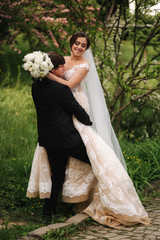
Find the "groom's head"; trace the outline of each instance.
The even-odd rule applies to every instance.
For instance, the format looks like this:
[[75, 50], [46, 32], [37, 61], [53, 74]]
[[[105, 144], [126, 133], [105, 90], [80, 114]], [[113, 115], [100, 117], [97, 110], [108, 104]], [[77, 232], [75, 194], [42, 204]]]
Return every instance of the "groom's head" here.
[[51, 61], [54, 66], [55, 67], [51, 70], [51, 74], [52, 73], [57, 76], [59, 77], [63, 77], [65, 69], [64, 63], [65, 65], [65, 60], [63, 56], [57, 53], [53, 52], [49, 52], [48, 55], [50, 57]]

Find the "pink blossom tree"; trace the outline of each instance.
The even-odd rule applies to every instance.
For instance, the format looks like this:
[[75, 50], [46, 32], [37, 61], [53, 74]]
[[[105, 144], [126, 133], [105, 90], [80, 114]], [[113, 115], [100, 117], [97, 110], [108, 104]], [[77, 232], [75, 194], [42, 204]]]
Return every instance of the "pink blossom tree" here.
[[[146, 35], [139, 42], [138, 30], [140, 27], [144, 28], [143, 16], [149, 11], [150, 6], [155, 4], [158, 1], [140, 0], [135, 0], [135, 14], [129, 13], [129, 3], [133, 0], [92, 0], [88, 1], [84, 0], [53, 0], [37, 0], [33, 1], [29, 0], [2, 0], [0, 3], [1, 8], [0, 13], [1, 18], [0, 23], [1, 30], [0, 35], [0, 46], [6, 44], [10, 44], [11, 48], [20, 53], [21, 50], [16, 43], [16, 38], [19, 34], [23, 34], [23, 38], [28, 40], [31, 51], [39, 49], [41, 45], [52, 45], [59, 49], [67, 55], [69, 52], [69, 38], [75, 31], [83, 31], [88, 33], [91, 39], [92, 49], [95, 59], [100, 79], [104, 92], [106, 100], [111, 116], [111, 120], [115, 125], [118, 131], [122, 115], [125, 110], [139, 100], [144, 98], [150, 95], [154, 92], [160, 90], [160, 70], [158, 60], [160, 55], [159, 46], [157, 43], [158, 36], [160, 32], [160, 18], [159, 14], [152, 17], [153, 21], [149, 26]], [[122, 49], [124, 41], [131, 31], [133, 33], [133, 49], [128, 62], [124, 63], [122, 53]], [[157, 48], [155, 53], [149, 58], [144, 57], [146, 50], [151, 43], [156, 43]], [[150, 85], [150, 81], [154, 81], [154, 85]]]

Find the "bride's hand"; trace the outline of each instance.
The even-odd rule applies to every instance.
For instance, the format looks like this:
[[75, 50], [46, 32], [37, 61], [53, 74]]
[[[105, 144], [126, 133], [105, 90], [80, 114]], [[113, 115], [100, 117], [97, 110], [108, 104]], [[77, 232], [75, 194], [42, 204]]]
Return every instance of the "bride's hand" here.
[[54, 76], [55, 78], [55, 75], [53, 73], [49, 72], [47, 76], [47, 78], [51, 80], [55, 80]]
[[53, 81], [58, 82], [62, 84], [67, 85], [67, 84], [66, 80], [62, 79], [62, 78], [57, 76], [50, 72], [49, 72], [47, 76], [47, 78]]

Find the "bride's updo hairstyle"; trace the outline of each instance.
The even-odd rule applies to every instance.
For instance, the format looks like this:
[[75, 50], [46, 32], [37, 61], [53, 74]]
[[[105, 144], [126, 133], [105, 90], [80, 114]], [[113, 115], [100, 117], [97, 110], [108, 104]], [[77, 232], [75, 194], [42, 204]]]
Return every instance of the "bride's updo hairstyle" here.
[[70, 39], [70, 48], [72, 49], [73, 44], [75, 43], [78, 37], [85, 37], [87, 41], [87, 46], [86, 51], [88, 49], [90, 45], [90, 41], [89, 37], [86, 33], [82, 32], [78, 32], [73, 35], [72, 36]]

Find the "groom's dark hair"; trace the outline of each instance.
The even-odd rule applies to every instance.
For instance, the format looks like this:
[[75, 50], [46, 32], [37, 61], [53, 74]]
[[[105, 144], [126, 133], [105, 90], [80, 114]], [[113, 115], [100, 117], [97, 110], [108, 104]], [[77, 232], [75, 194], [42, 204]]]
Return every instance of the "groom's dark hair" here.
[[65, 60], [63, 56], [57, 53], [51, 51], [51, 52], [48, 53], [49, 58], [50, 58], [53, 65], [54, 65], [54, 69], [58, 69], [59, 65], [64, 65], [65, 64]]

